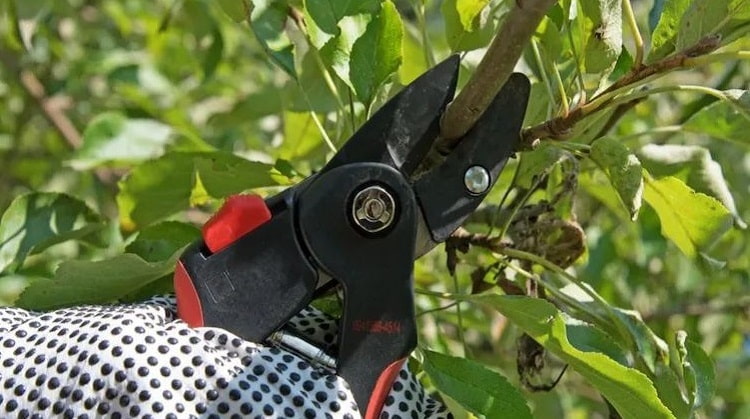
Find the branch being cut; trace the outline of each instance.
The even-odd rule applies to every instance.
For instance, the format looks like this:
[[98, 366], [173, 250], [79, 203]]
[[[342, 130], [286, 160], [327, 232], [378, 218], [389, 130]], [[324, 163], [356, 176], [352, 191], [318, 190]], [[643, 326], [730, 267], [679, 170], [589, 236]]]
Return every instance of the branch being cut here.
[[448, 151], [454, 148], [460, 139], [476, 122], [508, 79], [526, 46], [546, 13], [557, 0], [515, 0], [515, 4], [504, 19], [485, 55], [469, 81], [447, 109], [441, 121], [441, 139], [437, 147], [439, 151]]

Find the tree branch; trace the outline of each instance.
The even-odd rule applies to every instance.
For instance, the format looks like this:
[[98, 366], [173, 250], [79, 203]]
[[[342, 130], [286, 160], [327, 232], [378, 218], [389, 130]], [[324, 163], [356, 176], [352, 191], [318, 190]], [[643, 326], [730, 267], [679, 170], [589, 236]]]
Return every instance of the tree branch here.
[[601, 129], [600, 128], [599, 132], [592, 138], [597, 139], [607, 135], [610, 130], [615, 127], [620, 120], [624, 116], [631, 110], [640, 103], [644, 101], [647, 98], [639, 98], [620, 105], [616, 107], [612, 114]]
[[43, 85], [40, 81], [31, 71], [21, 68], [14, 56], [4, 50], [0, 50], [0, 60], [9, 72], [17, 74], [21, 86], [27, 94], [31, 97], [42, 112], [43, 115], [48, 121], [70, 146], [74, 149], [78, 148], [82, 142], [81, 135], [75, 126], [65, 114], [59, 100], [47, 96]]
[[[83, 144], [82, 135], [65, 113], [61, 97], [51, 97], [47, 95], [43, 84], [34, 73], [27, 69], [22, 68], [15, 56], [7, 50], [0, 49], [0, 62], [10, 74], [17, 74], [19, 83], [25, 92], [34, 102], [41, 111], [43, 116], [73, 150], [77, 149]], [[98, 180], [104, 184], [112, 184], [118, 175], [112, 170], [100, 168], [93, 171]]]
[[515, 5], [506, 16], [488, 50], [469, 81], [447, 109], [441, 120], [441, 138], [436, 146], [439, 151], [448, 151], [453, 149], [464, 135], [476, 122], [508, 79], [521, 55], [542, 19], [551, 6], [556, 3], [556, 0], [515, 0]]
[[720, 45], [720, 37], [714, 36], [707, 36], [691, 47], [654, 63], [636, 68], [595, 97], [588, 103], [574, 109], [568, 114], [544, 122], [535, 126], [525, 129], [522, 135], [521, 149], [531, 149], [539, 140], [544, 139], [564, 140], [576, 124], [584, 118], [604, 109], [623, 89], [631, 88], [643, 81], [656, 76], [665, 74], [671, 71], [695, 65], [694, 59], [717, 49]]

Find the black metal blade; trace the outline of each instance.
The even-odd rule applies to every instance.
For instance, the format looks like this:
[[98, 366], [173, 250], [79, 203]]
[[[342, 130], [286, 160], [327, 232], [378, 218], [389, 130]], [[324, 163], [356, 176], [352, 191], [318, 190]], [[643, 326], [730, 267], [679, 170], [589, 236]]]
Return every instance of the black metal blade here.
[[459, 56], [453, 55], [419, 77], [386, 103], [356, 132], [320, 172], [324, 172], [339, 166], [356, 162], [378, 162], [390, 165], [409, 177], [421, 162], [439, 133], [439, 120], [446, 106], [453, 99], [458, 75]]
[[[514, 72], [488, 108], [475, 125], [448, 156], [442, 164], [427, 173], [416, 182], [415, 189], [429, 235], [432, 239], [432, 243], [417, 243], [417, 255], [427, 250], [427, 248], [445, 240], [477, 207], [497, 180], [509, 157], [514, 154], [518, 143], [528, 100], [530, 88], [530, 83], [523, 74]], [[490, 179], [488, 190], [478, 195], [469, 192], [464, 184], [464, 175], [467, 169], [476, 165], [481, 166], [488, 172]], [[418, 234], [423, 241], [429, 239], [428, 234]]]

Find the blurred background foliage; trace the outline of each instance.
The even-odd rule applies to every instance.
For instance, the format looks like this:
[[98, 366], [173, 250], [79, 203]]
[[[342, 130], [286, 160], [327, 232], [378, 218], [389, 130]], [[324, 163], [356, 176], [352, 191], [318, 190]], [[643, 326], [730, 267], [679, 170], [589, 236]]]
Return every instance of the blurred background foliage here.
[[[178, 249], [197, 237], [197, 229], [229, 194], [249, 190], [268, 195], [311, 174], [391, 95], [451, 52], [462, 53], [461, 85], [471, 75], [512, 1], [411, 0], [354, 2], [351, 10], [318, 8], [346, 2], [162, 0], [4, 0], [0, 32], [0, 162], [0, 209], [5, 210], [0, 232], [0, 303], [45, 309], [71, 303], [138, 299], [170, 289], [169, 273]], [[716, 95], [697, 89], [668, 88], [644, 99], [635, 95], [576, 124], [565, 142], [550, 143], [511, 162], [483, 208], [466, 228], [477, 234], [498, 227], [517, 247], [528, 237], [573, 244], [561, 255], [539, 254], [576, 279], [570, 298], [587, 303], [581, 284], [587, 284], [612, 306], [636, 311], [651, 331], [627, 311], [635, 342], [621, 363], [643, 370], [652, 381], [659, 381], [658, 353], [664, 352], [682, 402], [665, 402], [676, 417], [750, 418], [750, 248], [743, 220], [750, 219], [749, 60], [734, 52], [750, 50], [748, 14], [736, 13], [714, 28], [723, 35], [723, 58], [632, 87], [704, 86], [737, 94], [748, 119], [738, 123]], [[515, 267], [559, 291], [556, 270], [511, 263], [508, 255], [457, 244], [450, 259], [460, 259], [454, 276], [450, 274], [443, 245], [417, 262], [415, 273], [422, 347], [478, 361], [522, 388], [535, 417], [607, 417], [609, 408], [584, 376], [569, 370], [552, 391], [532, 391], [530, 384], [552, 383], [567, 360], [559, 355], [529, 352], [521, 333], [530, 331], [492, 310], [435, 296], [442, 291], [465, 296], [504, 282], [503, 292], [529, 285], [507, 269]], [[619, 1], [566, 1], [557, 3], [543, 21], [517, 68], [533, 79], [532, 94], [525, 125], [531, 126], [568, 112], [632, 70], [637, 46], [623, 19]], [[623, 152], [611, 145], [598, 160], [590, 143], [604, 136], [627, 147], [654, 179], [675, 176], [679, 183], [646, 185], [646, 205], [640, 206], [642, 188], [628, 194], [609, 185], [606, 156]], [[715, 397], [699, 403], [684, 366], [686, 346], [675, 336], [682, 330], [712, 358], [716, 373], [696, 371], [696, 376], [715, 379]], [[699, 16], [710, 2], [632, 1], [634, 17], [648, 46], [661, 18], [679, 3]], [[697, 190], [720, 200], [733, 221], [717, 216], [690, 218], [700, 205], [679, 195], [695, 196]], [[700, 40], [708, 32], [660, 42], [644, 59], [650, 64]], [[460, 418], [477, 411], [460, 394], [435, 382]], [[668, 220], [696, 224], [686, 240], [662, 233]], [[674, 199], [667, 214], [648, 196], [659, 188]], [[587, 320], [586, 308], [567, 306], [551, 296], [559, 309]], [[106, 261], [113, 270], [102, 273], [100, 264], [59, 265], [70, 260]], [[435, 379], [440, 361], [425, 354], [429, 376]], [[97, 295], [82, 295], [76, 284], [99, 284]], [[136, 283], [127, 273], [140, 269], [146, 272]], [[653, 365], [638, 366], [638, 352]], [[742, 0], [719, 3], [746, 7]], [[535, 214], [546, 201], [553, 208]], [[680, 14], [670, 27], [680, 27]]]

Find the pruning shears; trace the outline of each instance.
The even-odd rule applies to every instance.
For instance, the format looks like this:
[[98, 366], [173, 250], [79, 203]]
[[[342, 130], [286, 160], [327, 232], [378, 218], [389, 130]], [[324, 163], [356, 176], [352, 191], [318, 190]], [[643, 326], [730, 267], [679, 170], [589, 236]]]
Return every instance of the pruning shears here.
[[[280, 344], [336, 372], [348, 382], [358, 405], [365, 408], [365, 418], [377, 418], [397, 373], [417, 343], [412, 274], [415, 259], [445, 240], [477, 208], [498, 178], [508, 159], [515, 153], [529, 95], [529, 81], [523, 74], [513, 74], [475, 125], [437, 167], [424, 171], [419, 167], [439, 135], [440, 118], [453, 97], [458, 79], [459, 59], [454, 55], [425, 73], [382, 106], [350, 139], [320, 171], [281, 193], [266, 199], [251, 194], [229, 197], [220, 210], [203, 226], [203, 237], [184, 252], [177, 265], [174, 278], [179, 316], [192, 327], [209, 326], [223, 328], [248, 340]], [[331, 285], [340, 284], [343, 290], [343, 307], [336, 346], [327, 352], [287, 330], [286, 323]]]

